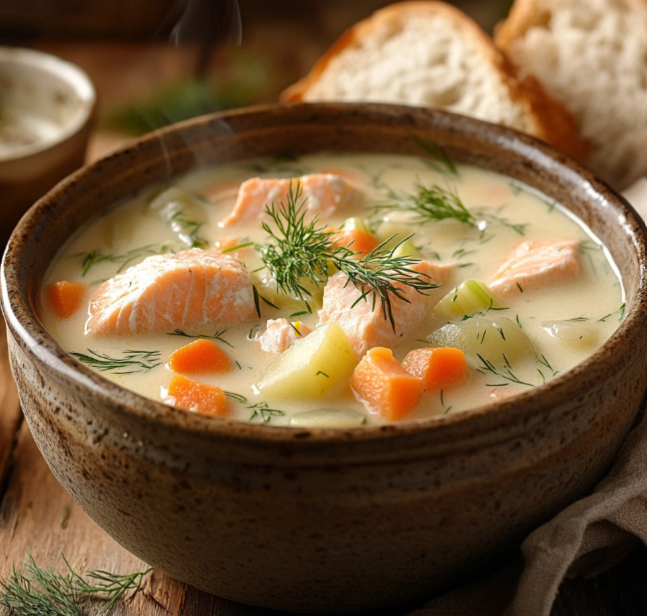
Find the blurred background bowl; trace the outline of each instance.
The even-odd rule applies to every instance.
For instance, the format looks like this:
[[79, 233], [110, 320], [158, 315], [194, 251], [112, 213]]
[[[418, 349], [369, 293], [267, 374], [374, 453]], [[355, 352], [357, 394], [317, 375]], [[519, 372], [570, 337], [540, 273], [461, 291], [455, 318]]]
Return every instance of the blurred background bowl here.
[[4, 242], [26, 209], [60, 180], [83, 165], [88, 140], [96, 105], [95, 89], [87, 74], [76, 66], [49, 54], [33, 50], [13, 47], [0, 47], [0, 242]]

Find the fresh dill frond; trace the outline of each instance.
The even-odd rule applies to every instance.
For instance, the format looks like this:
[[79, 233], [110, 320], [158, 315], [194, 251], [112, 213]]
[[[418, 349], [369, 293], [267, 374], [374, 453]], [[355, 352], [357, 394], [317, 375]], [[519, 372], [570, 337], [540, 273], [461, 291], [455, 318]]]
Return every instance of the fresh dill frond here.
[[233, 392], [223, 391], [224, 395], [236, 401], [244, 404], [248, 401], [246, 397], [241, 394], [240, 394]]
[[104, 602], [103, 609], [107, 612], [129, 592], [134, 593], [139, 589], [144, 578], [153, 568], [129, 574], [115, 574], [104, 571], [91, 571], [84, 577], [72, 569], [67, 560], [63, 557], [66, 567], [63, 573], [55, 572], [54, 567], [44, 568], [38, 566], [30, 553], [22, 568], [18, 569], [14, 566], [8, 578], [0, 581], [0, 604], [10, 616], [82, 616], [87, 612], [84, 608], [97, 599]]
[[268, 406], [267, 402], [263, 401], [246, 407], [254, 412], [250, 415], [249, 421], [253, 421], [258, 418], [263, 423], [269, 423], [273, 417], [284, 416], [285, 412], [278, 409], [273, 409]]
[[416, 193], [410, 194], [389, 190], [387, 196], [391, 202], [377, 204], [372, 207], [372, 218], [384, 213], [403, 212], [410, 214], [409, 224], [422, 225], [449, 219], [453, 219], [472, 227], [476, 225], [476, 221], [472, 213], [466, 208], [456, 191], [436, 185], [426, 186], [418, 182], [415, 185]]
[[[534, 384], [523, 381], [516, 376], [512, 371], [510, 364], [504, 354], [503, 357], [507, 366], [499, 369], [490, 361], [486, 359], [481, 355], [477, 354], [478, 359], [480, 360], [481, 364], [477, 371], [483, 374], [489, 374], [506, 381], [535, 388]], [[500, 386], [505, 383], [498, 383], [491, 386]]]
[[152, 244], [143, 246], [138, 247], [122, 253], [110, 252], [112, 253], [105, 253], [99, 250], [94, 250], [87, 253], [79, 253], [71, 256], [73, 257], [82, 257], [82, 277], [85, 277], [94, 265], [105, 262], [121, 264], [116, 273], [120, 273], [125, 269], [134, 261], [149, 256], [163, 254], [171, 252], [169, 244], [156, 245]]
[[274, 228], [265, 221], [263, 227], [270, 237], [269, 243], [255, 245], [256, 249], [280, 291], [305, 302], [312, 294], [311, 285], [319, 286], [327, 281], [329, 264], [346, 274], [349, 283], [353, 285], [361, 292], [353, 307], [361, 300], [370, 301], [374, 304], [379, 299], [384, 318], [389, 320], [395, 331], [395, 324], [392, 308], [393, 297], [408, 303], [404, 293], [405, 286], [424, 295], [428, 291], [437, 287], [426, 274], [417, 272], [410, 267], [420, 261], [406, 256], [396, 256], [397, 249], [408, 237], [391, 247], [386, 247], [394, 240], [390, 237], [360, 259], [350, 248], [333, 245], [332, 239], [333, 231], [319, 225], [316, 216], [308, 223], [305, 219], [305, 199], [300, 202], [301, 188], [298, 182], [295, 189], [290, 186], [287, 203], [266, 205], [266, 211], [274, 224]]
[[123, 357], [120, 358], [112, 357], [104, 353], [99, 353], [87, 348], [89, 355], [73, 352], [70, 354], [80, 361], [99, 371], [103, 372], [110, 371], [116, 374], [130, 374], [140, 372], [147, 372], [161, 364], [161, 353], [158, 351], [130, 350], [123, 351]]
[[175, 336], [179, 336], [189, 338], [204, 338], [213, 339], [217, 340], [233, 349], [235, 347], [222, 336], [229, 330], [225, 329], [216, 331], [213, 335], [201, 334], [189, 334], [178, 328], [177, 328], [172, 332], [168, 332], [167, 335]]

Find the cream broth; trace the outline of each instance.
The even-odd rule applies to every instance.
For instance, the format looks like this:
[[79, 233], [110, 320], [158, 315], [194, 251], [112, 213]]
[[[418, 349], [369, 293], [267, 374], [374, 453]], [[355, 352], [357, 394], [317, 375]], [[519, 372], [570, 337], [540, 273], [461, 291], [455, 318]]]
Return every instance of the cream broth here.
[[[155, 352], [149, 363], [153, 368], [139, 372], [104, 364], [94, 366], [106, 377], [149, 398], [162, 399], [174, 374], [167, 366], [169, 354], [200, 336], [207, 336], [231, 358], [232, 369], [224, 374], [190, 376], [201, 383], [217, 386], [232, 395], [227, 397], [227, 416], [277, 425], [349, 425], [384, 423], [384, 417], [356, 399], [347, 383], [316, 399], [264, 395], [257, 386], [278, 356], [262, 350], [257, 339], [268, 319], [297, 319], [314, 331], [318, 324], [320, 303], [310, 300], [312, 314], [290, 315], [305, 310], [304, 304], [279, 311], [260, 300], [261, 318], [223, 327], [217, 323], [191, 331], [120, 335], [97, 335], [85, 332], [90, 298], [101, 282], [163, 250], [168, 254], [187, 249], [192, 242], [208, 249], [249, 242], [266, 243], [267, 235], [257, 220], [223, 228], [222, 223], [235, 206], [238, 184], [250, 178], [293, 178], [312, 173], [337, 173], [355, 185], [362, 196], [324, 221], [325, 226], [337, 228], [352, 216], [366, 220], [377, 234], [416, 234], [411, 240], [420, 254], [415, 258], [452, 266], [441, 288], [429, 292], [424, 320], [392, 348], [395, 359], [401, 362], [410, 350], [436, 346], [434, 334], [452, 319], [434, 305], [468, 278], [490, 283], [495, 272], [520, 242], [576, 238], [579, 273], [568, 279], [549, 280], [534, 288], [494, 297], [496, 305], [473, 311], [494, 320], [504, 317], [519, 325], [536, 349], [514, 361], [489, 366], [478, 356], [467, 354], [467, 377], [460, 385], [422, 393], [419, 404], [404, 418], [408, 420], [457, 412], [528, 390], [570, 369], [597, 349], [615, 330], [624, 313], [622, 284], [606, 250], [584, 225], [562, 207], [507, 177], [461, 165], [456, 175], [434, 168], [422, 159], [385, 155], [308, 155], [295, 160], [266, 160], [196, 171], [165, 186], [155, 186], [122, 203], [78, 233], [66, 244], [46, 275], [45, 286], [62, 280], [88, 284], [82, 306], [66, 319], [55, 315], [44, 291], [41, 310], [45, 326], [68, 352], [122, 359], [126, 350]], [[394, 210], [370, 210], [373, 205], [397, 202], [398, 198], [416, 193], [419, 185], [444, 187], [458, 196], [472, 216], [472, 225], [452, 219], [419, 224], [410, 213]], [[178, 213], [165, 209], [164, 191], [173, 186], [193, 195], [211, 195], [211, 200], [196, 197]], [[250, 273], [264, 266], [252, 246], [237, 251]], [[262, 286], [263, 271], [252, 274], [260, 294], [271, 302], [271, 290]], [[344, 417], [302, 413], [324, 409], [346, 409]], [[459, 326], [474, 317], [469, 313], [452, 317]]]

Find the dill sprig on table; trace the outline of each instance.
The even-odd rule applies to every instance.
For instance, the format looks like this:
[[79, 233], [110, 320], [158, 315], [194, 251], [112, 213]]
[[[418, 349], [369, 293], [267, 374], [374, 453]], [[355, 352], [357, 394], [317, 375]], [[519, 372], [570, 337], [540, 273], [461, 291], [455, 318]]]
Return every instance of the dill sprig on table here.
[[0, 580], [0, 605], [8, 616], [83, 616], [85, 612], [83, 608], [94, 600], [104, 601], [103, 609], [107, 612], [129, 592], [137, 592], [143, 579], [152, 569], [123, 575], [98, 570], [89, 572], [84, 578], [71, 567], [67, 560], [63, 557], [66, 567], [65, 572], [57, 573], [52, 566], [48, 569], [38, 566], [30, 553], [22, 569], [13, 567], [8, 579]]
[[294, 190], [290, 185], [287, 204], [282, 203], [277, 207], [274, 203], [265, 207], [275, 227], [264, 221], [263, 228], [271, 238], [267, 244], [254, 244], [265, 266], [276, 282], [277, 288], [284, 293], [306, 301], [312, 294], [311, 290], [305, 285], [309, 282], [318, 286], [327, 281], [329, 265], [346, 274], [349, 283], [354, 285], [361, 294], [352, 307], [362, 300], [371, 301], [375, 305], [379, 299], [384, 317], [389, 320], [395, 331], [395, 323], [392, 310], [393, 297], [406, 302], [404, 286], [423, 294], [437, 287], [426, 274], [411, 269], [419, 260], [409, 257], [396, 255], [397, 249], [407, 238], [391, 247], [386, 248], [393, 238], [388, 239], [359, 260], [351, 248], [333, 245], [332, 238], [334, 231], [320, 226], [316, 216], [310, 222], [306, 222], [305, 199], [300, 202], [301, 188], [298, 181]]
[[112, 357], [104, 353], [99, 353], [87, 348], [89, 355], [73, 352], [70, 354], [83, 363], [102, 372], [111, 371], [117, 374], [129, 374], [139, 372], [147, 372], [161, 364], [161, 353], [158, 351], [134, 350], [129, 350], [123, 351], [123, 357], [119, 358]]

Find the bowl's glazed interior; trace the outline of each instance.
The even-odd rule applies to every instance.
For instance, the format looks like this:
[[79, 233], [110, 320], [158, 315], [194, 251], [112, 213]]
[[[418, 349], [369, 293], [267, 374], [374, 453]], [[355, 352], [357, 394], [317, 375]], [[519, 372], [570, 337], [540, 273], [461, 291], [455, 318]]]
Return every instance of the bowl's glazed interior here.
[[[637, 415], [647, 386], [647, 310], [645, 304], [645, 227], [625, 202], [578, 164], [541, 143], [510, 130], [442, 112], [395, 106], [316, 104], [257, 108], [197, 119], [151, 135], [70, 177], [45, 197], [23, 218], [10, 242], [3, 265], [3, 307], [7, 320], [12, 363], [25, 413], [37, 443], [57, 477], [89, 514], [128, 549], [170, 575], [222, 596], [266, 607], [314, 611], [345, 611], [396, 604], [444, 589], [511, 553], [527, 533], [558, 510], [586, 492], [604, 472]], [[588, 360], [544, 386], [507, 401], [440, 418], [365, 428], [305, 430], [258, 425], [184, 413], [120, 388], [71, 358], [41, 326], [35, 306], [42, 275], [66, 239], [106, 207], [146, 186], [204, 165], [286, 153], [327, 152], [375, 152], [420, 155], [417, 139], [437, 144], [454, 160], [496, 171], [536, 188], [573, 211], [605, 243], [621, 273], [626, 292], [626, 317], [616, 333]]]

